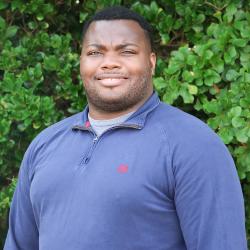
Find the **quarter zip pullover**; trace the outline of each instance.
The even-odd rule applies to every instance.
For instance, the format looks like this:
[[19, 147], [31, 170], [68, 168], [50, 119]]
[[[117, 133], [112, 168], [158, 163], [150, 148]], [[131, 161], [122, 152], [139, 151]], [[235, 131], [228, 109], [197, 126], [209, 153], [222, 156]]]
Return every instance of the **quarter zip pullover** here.
[[246, 241], [243, 198], [240, 184], [233, 161], [227, 149], [215, 133], [202, 122], [194, 117], [161, 102], [155, 92], [130, 118], [118, 126], [109, 129], [97, 138], [88, 121], [88, 107], [82, 112], [66, 119], [46, 129], [35, 138], [26, 152], [20, 169], [18, 182], [11, 207], [9, 229], [4, 250], [161, 250], [247, 250]]

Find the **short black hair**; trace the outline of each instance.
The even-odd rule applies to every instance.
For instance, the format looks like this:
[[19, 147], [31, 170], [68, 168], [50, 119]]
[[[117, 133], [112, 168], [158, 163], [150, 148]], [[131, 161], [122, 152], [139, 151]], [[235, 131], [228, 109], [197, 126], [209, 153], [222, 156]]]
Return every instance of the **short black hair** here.
[[125, 7], [121, 6], [111, 6], [113, 7], [108, 7], [98, 12], [91, 17], [84, 25], [82, 33], [82, 43], [84, 39], [84, 37], [91, 23], [95, 21], [108, 20], [132, 20], [138, 23], [140, 26], [144, 31], [145, 35], [149, 42], [152, 51], [154, 49], [153, 36], [153, 30], [151, 26], [142, 16], [135, 12]]

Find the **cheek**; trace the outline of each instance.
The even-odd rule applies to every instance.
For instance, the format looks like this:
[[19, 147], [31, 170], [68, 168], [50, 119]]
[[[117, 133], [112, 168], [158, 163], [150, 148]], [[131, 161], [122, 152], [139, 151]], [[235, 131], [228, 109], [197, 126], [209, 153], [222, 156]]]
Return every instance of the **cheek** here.
[[134, 67], [131, 67], [132, 65], [130, 66], [131, 68], [131, 74], [137, 78], [140, 78], [146, 76], [150, 76], [151, 74], [151, 70], [152, 72], [150, 65], [146, 63], [144, 62], [146, 61], [143, 62], [139, 65], [134, 65]]
[[84, 59], [83, 58], [80, 62], [80, 73], [82, 78], [87, 78], [91, 77], [95, 74], [97, 67], [96, 62], [91, 61]]
[[144, 72], [150, 70], [151, 70], [151, 63], [148, 57], [144, 56], [141, 56], [141, 57], [134, 60], [129, 61], [127, 64], [127, 66], [131, 71], [136, 73], [137, 72], [139, 73]]

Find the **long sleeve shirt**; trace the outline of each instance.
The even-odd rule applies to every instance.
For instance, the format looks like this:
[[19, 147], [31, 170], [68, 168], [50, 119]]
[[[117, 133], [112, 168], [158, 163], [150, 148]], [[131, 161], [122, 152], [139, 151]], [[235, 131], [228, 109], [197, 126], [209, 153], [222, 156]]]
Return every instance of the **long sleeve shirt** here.
[[247, 250], [243, 196], [235, 165], [227, 149], [217, 135], [200, 120], [173, 107], [160, 102], [155, 92], [138, 110], [123, 123], [107, 130], [100, 137], [95, 134], [88, 120], [88, 107], [82, 112], [57, 123], [46, 129], [34, 139], [26, 152], [20, 169], [18, 182], [11, 206], [9, 229], [4, 250], [206, 250]]

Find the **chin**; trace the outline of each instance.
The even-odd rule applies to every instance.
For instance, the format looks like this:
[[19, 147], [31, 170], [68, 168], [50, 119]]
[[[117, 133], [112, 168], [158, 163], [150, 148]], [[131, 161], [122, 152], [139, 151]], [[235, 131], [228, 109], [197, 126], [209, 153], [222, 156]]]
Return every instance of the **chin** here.
[[117, 101], [121, 100], [126, 97], [130, 95], [128, 94], [124, 91], [121, 91], [117, 89], [112, 88], [114, 89], [110, 89], [104, 90], [98, 93], [97, 95], [98, 97], [104, 101], [105, 101], [109, 102], [113, 100], [113, 101]]
[[99, 100], [99, 102], [105, 104], [105, 103], [109, 105], [110, 104], [117, 105], [122, 102], [123, 102], [124, 98], [125, 99], [127, 98], [123, 96], [103, 96], [101, 97], [100, 95]]

